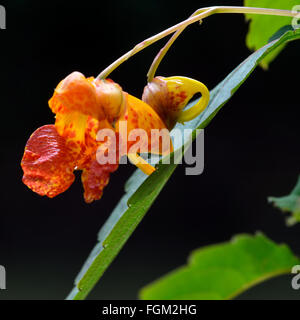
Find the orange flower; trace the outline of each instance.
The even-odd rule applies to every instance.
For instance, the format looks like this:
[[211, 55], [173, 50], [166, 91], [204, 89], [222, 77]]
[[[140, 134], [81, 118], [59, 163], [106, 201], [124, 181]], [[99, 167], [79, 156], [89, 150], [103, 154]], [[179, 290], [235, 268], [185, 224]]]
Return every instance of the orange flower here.
[[[110, 173], [114, 172], [118, 167], [119, 158], [125, 153], [132, 162], [146, 174], [151, 174], [155, 169], [138, 155], [143, 149], [147, 152], [156, 152], [162, 154], [172, 151], [172, 144], [170, 141], [170, 148], [165, 150], [161, 147], [160, 138], [151, 136], [151, 129], [167, 130], [167, 139], [171, 140], [168, 131], [180, 116], [180, 112], [187, 102], [188, 97], [192, 96], [190, 89], [194, 90], [193, 86], [184, 86], [186, 100], [180, 101], [179, 106], [174, 112], [174, 104], [165, 101], [162, 95], [167, 91], [160, 93], [156, 87], [149, 95], [145, 88], [144, 96], [146, 103], [140, 100], [122, 91], [121, 87], [111, 80], [99, 80], [92, 78], [85, 78], [80, 72], [73, 72], [58, 84], [52, 97], [49, 101], [49, 107], [56, 115], [55, 125], [46, 125], [38, 129], [32, 134], [27, 143], [21, 164], [24, 172], [23, 181], [28, 187], [38, 194], [47, 196], [51, 198], [65, 191], [74, 181], [73, 170], [82, 170], [81, 178], [84, 189], [84, 199], [88, 203], [101, 198], [104, 188], [109, 182]], [[126, 140], [125, 149], [106, 141], [97, 141], [97, 133], [102, 129], [110, 129], [117, 141]], [[132, 150], [136, 141], [130, 141], [130, 134], [135, 129], [143, 129], [147, 138], [145, 143], [141, 143], [139, 150]], [[97, 157], [97, 152], [102, 148], [115, 152], [116, 156], [116, 162], [100, 164]], [[153, 95], [159, 95], [162, 103], [154, 103]], [[125, 135], [121, 132], [122, 120], [127, 126]], [[146, 104], [148, 98], [150, 104]], [[175, 102], [175, 107], [179, 103]]]

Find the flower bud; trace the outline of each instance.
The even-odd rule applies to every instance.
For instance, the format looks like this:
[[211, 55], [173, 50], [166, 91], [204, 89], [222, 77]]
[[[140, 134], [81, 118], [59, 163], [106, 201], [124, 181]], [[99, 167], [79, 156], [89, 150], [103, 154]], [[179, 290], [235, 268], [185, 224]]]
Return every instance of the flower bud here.
[[125, 104], [126, 100], [123, 93], [122, 88], [116, 83], [111, 80], [94, 80], [94, 84], [96, 88], [97, 97], [99, 104], [102, 108], [109, 122], [111, 123], [123, 113], [125, 109]]
[[[170, 130], [174, 127], [177, 122], [183, 123], [191, 120], [200, 114], [207, 106], [209, 99], [209, 92], [205, 85], [197, 81], [190, 78], [174, 76], [175, 77], [155, 77], [144, 89], [142, 100], [151, 106], [159, 115], [164, 122], [167, 128]], [[196, 104], [187, 110], [182, 111], [185, 108], [189, 101], [196, 93], [201, 93], [202, 97]]]

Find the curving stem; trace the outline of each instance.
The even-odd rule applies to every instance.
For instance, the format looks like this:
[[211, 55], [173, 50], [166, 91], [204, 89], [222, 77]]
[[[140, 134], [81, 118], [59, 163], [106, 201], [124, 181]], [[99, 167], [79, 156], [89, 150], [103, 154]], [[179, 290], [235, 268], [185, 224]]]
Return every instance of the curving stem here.
[[200, 21], [207, 17], [217, 13], [242, 13], [270, 15], [284, 16], [293, 17], [297, 17], [298, 12], [286, 10], [272, 9], [262, 8], [246, 7], [224, 6], [217, 6], [213, 7], [202, 8], [198, 10], [189, 18], [157, 34], [149, 38], [138, 44], [131, 50], [122, 56], [110, 65], [100, 73], [97, 77], [97, 79], [104, 79], [114, 70], [120, 65], [135, 54], [144, 49], [150, 45], [163, 38], [175, 32], [176, 32], [163, 49], [159, 53], [156, 57], [151, 66], [148, 73], [148, 81], [151, 81], [159, 64], [170, 47], [182, 31], [189, 25], [197, 21]]

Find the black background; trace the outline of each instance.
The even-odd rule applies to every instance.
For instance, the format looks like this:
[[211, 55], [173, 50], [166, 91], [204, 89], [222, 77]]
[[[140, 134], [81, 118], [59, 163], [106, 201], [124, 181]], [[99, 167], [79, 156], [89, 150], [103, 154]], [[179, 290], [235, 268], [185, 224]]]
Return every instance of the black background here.
[[[30, 134], [40, 126], [54, 122], [54, 117], [46, 104], [58, 82], [75, 69], [89, 76], [96, 75], [108, 65], [139, 42], [186, 18], [199, 7], [215, 5], [241, 5], [242, 1], [109, 1], [49, 1], [11, 0], [3, 3], [7, 11], [7, 30], [0, 30], [1, 102], [1, 185], [0, 264], [5, 266], [7, 271], [7, 290], [0, 292], [0, 299], [64, 299], [73, 286], [73, 280], [96, 241], [96, 235], [123, 193], [124, 183], [134, 170], [132, 165], [121, 166], [113, 176], [101, 200], [89, 205], [84, 204], [79, 176], [69, 190], [54, 199], [48, 199], [35, 194], [22, 184], [20, 162], [25, 144]], [[299, 57], [300, 41], [289, 44], [267, 72], [258, 68], [220, 112], [205, 131], [205, 170], [201, 176], [186, 176], [184, 166], [179, 166], [144, 219], [90, 296], [91, 299], [136, 299], [139, 288], [178, 266], [184, 264], [190, 251], [199, 247], [228, 240], [235, 234], [260, 230], [277, 242], [285, 242], [300, 256], [300, 225], [289, 228], [285, 226], [284, 215], [267, 203], [267, 197], [287, 194], [295, 184], [299, 171], [300, 154], [299, 145]], [[242, 15], [220, 15], [207, 18], [201, 26], [196, 24], [188, 28], [176, 42], [161, 65], [157, 74], [166, 76], [177, 75], [192, 77], [203, 82], [211, 89], [251, 53], [245, 46], [247, 23]], [[110, 75], [126, 91], [140, 98], [146, 80], [146, 72], [165, 39], [138, 54]], [[289, 277], [280, 277], [251, 290], [240, 298], [300, 298], [300, 292], [291, 290]]]

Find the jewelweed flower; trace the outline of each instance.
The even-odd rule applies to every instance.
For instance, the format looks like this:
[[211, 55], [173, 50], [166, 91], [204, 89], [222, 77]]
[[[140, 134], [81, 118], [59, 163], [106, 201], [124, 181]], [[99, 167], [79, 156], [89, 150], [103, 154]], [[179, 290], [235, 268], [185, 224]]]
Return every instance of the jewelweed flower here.
[[[152, 153], [153, 145], [157, 146], [156, 150], [162, 155], [165, 151], [161, 148], [159, 138], [152, 138], [151, 129], [170, 130], [176, 122], [182, 119], [189, 120], [199, 113], [199, 106], [191, 113], [193, 107], [186, 111], [182, 111], [188, 101], [199, 89], [199, 82], [188, 78], [178, 77], [165, 78], [157, 77], [144, 90], [143, 101], [123, 91], [121, 87], [111, 80], [99, 80], [92, 77], [88, 78], [78, 72], [73, 72], [59, 83], [49, 101], [49, 107], [55, 115], [55, 124], [45, 125], [36, 130], [30, 137], [26, 145], [21, 165], [24, 172], [23, 181], [29, 188], [40, 195], [45, 195], [52, 198], [68, 189], [75, 179], [74, 170], [82, 170], [81, 179], [84, 189], [84, 199], [88, 203], [101, 198], [104, 187], [108, 184], [111, 173], [117, 170], [120, 157], [126, 154], [131, 161], [146, 174], [151, 174], [155, 169], [138, 155], [139, 151], [130, 152], [135, 142], [128, 138], [134, 129], [143, 129], [147, 136], [147, 145], [142, 149]], [[97, 158], [97, 150], [102, 147], [107, 147], [107, 142], [97, 140], [97, 133], [103, 129], [111, 129], [118, 141], [121, 139], [120, 125], [123, 120], [127, 125], [125, 136], [126, 148], [119, 148], [119, 144], [109, 144], [108, 148], [116, 154], [116, 163], [98, 163]], [[171, 147], [168, 152], [172, 151], [172, 143], [170, 142]], [[201, 112], [203, 108], [203, 99], [202, 99]]]
[[99, 144], [96, 140], [96, 134], [102, 128], [112, 127], [113, 120], [121, 115], [125, 110], [126, 99], [121, 87], [111, 81], [96, 81], [92, 78], [85, 78], [80, 72], [73, 72], [58, 84], [52, 97], [49, 101], [49, 107], [56, 115], [55, 125], [47, 125], [38, 129], [32, 134], [27, 143], [21, 165], [24, 171], [23, 182], [36, 193], [53, 197], [68, 189], [74, 180], [73, 170], [77, 169], [82, 171], [81, 179], [84, 187], [84, 196], [86, 203], [101, 198], [103, 188], [108, 184], [110, 173], [117, 169], [118, 164], [99, 165], [96, 160], [96, 152]]

